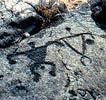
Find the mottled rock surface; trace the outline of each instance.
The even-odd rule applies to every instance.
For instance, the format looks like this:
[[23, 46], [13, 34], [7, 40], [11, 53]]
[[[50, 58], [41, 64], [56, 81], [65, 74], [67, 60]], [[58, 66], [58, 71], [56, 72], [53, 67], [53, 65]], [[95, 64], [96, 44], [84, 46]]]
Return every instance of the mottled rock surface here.
[[[82, 4], [80, 8], [76, 9], [71, 9], [64, 17], [64, 22], [60, 20], [54, 25], [54, 23], [49, 27], [44, 29], [17, 43], [15, 43], [11, 46], [4, 48], [0, 48], [0, 100], [106, 100], [106, 33], [101, 29], [97, 27], [95, 23], [91, 17], [91, 12], [89, 8], [88, 4]], [[16, 20], [20, 17], [16, 14], [18, 13], [26, 8], [25, 12], [21, 13], [21, 18], [25, 18], [32, 15], [36, 13], [29, 10], [32, 10], [32, 8], [20, 0], [0, 0], [0, 31], [15, 30], [17, 33], [17, 29], [12, 28], [8, 25], [12, 20]], [[5, 42], [7, 36], [1, 37]], [[8, 37], [14, 32], [9, 31], [11, 33]], [[35, 0], [31, 0], [32, 3]], [[18, 38], [20, 38], [20, 34]], [[15, 14], [18, 16], [13, 15]]]

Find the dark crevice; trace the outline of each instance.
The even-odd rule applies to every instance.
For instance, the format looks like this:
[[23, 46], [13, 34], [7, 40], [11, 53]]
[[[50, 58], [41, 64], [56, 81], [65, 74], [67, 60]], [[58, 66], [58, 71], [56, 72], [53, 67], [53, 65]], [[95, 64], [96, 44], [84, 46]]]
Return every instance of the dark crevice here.
[[19, 87], [17, 84], [16, 89], [21, 90], [25, 90], [27, 93], [28, 91], [25, 86], [20, 85]]
[[77, 93], [73, 90], [69, 90], [68, 92], [73, 98], [73, 96], [77, 96]]
[[37, 72], [33, 72], [34, 78], [33, 76], [33, 80], [36, 82], [40, 82], [39, 81], [41, 77], [41, 75]]
[[4, 76], [5, 75], [0, 75], [0, 80], [2, 80]]
[[51, 68], [51, 72], [50, 70], [49, 74], [54, 77], [56, 76], [56, 66], [52, 66]]
[[85, 42], [86, 44], [93, 45], [95, 43], [94, 40], [90, 39], [86, 39]]
[[67, 75], [66, 85], [65, 86], [66, 88], [70, 86], [70, 78], [67, 72], [66, 76]]
[[65, 27], [65, 28], [69, 33], [71, 30], [71, 28], [69, 27]]

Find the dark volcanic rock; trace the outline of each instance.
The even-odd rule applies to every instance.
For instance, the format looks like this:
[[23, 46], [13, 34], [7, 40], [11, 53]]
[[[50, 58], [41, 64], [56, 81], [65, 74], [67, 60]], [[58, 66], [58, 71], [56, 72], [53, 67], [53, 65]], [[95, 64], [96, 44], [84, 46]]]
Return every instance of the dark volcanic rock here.
[[0, 30], [0, 48], [3, 48], [8, 47], [16, 43], [20, 40], [21, 40], [21, 39], [23, 36], [23, 31], [19, 29], [13, 29], [15, 30], [11, 29], [6, 29], [8, 30]]
[[90, 0], [91, 9], [92, 13], [92, 17], [95, 21], [102, 29], [106, 29], [106, 0]]
[[[22, 19], [16, 19], [16, 21], [13, 21], [8, 24], [14, 28], [18, 28], [22, 30], [24, 31], [22, 32], [29, 32], [31, 35], [33, 31], [33, 33], [34, 33], [38, 32], [41, 28], [43, 23], [43, 18], [41, 16], [37, 15], [33, 16], [30, 16], [26, 18]], [[34, 30], [35, 30], [35, 31], [34, 32]]]

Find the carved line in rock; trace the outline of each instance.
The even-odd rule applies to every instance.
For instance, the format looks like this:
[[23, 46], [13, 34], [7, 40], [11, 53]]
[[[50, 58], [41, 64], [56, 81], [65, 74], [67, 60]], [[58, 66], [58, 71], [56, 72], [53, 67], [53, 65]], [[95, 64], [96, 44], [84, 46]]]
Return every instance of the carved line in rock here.
[[[98, 36], [96, 34], [86, 33], [80, 33], [82, 34], [77, 34], [70, 36], [63, 37], [55, 40], [56, 41], [50, 41], [45, 44], [45, 45], [31, 49], [31, 50], [24, 52], [18, 52], [15, 50], [16, 51], [12, 54], [9, 54], [7, 57], [7, 58], [11, 63], [11, 59], [15, 57], [15, 56], [24, 55], [25, 55], [29, 58], [33, 60], [34, 60], [36, 59], [32, 56], [30, 56], [34, 54], [32, 53], [37, 54], [37, 53], [40, 49], [42, 51], [44, 56], [42, 57], [40, 58], [42, 59], [36, 60], [38, 61], [35, 63], [40, 63], [42, 62], [43, 64], [45, 62], [44, 59], [46, 55], [46, 51], [47, 47], [53, 44], [55, 44], [57, 46], [65, 46], [61, 41], [61, 40], [65, 42], [64, 43], [76, 53], [80, 55], [81, 55], [81, 63], [84, 65], [85, 65], [83, 61], [82, 60], [84, 58], [86, 58], [90, 60], [91, 63], [93, 61], [88, 57], [85, 55], [85, 52], [87, 47], [85, 47], [86, 43], [85, 40], [82, 40], [83, 41], [82, 44], [83, 42], [82, 48], [83, 52], [82, 53], [69, 44], [65, 39], [69, 39], [81, 36], [82, 37], [82, 36], [86, 35], [84, 36], [89, 35], [94, 39], [94, 37], [92, 35]], [[38, 60], [42, 61], [40, 62], [38, 62], [40, 61]], [[83, 39], [85, 37], [82, 38]], [[39, 58], [39, 55], [38, 56]]]

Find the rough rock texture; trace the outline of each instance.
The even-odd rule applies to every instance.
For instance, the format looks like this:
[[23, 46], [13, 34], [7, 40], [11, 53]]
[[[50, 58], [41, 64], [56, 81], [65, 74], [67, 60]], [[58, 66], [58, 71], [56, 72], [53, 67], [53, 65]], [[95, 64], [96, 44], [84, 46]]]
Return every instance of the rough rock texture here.
[[[11, 46], [6, 48], [0, 48], [0, 100], [106, 100], [106, 34], [104, 31], [97, 27], [95, 23], [91, 17], [91, 12], [89, 8], [88, 4], [83, 4], [80, 8], [76, 9], [77, 10], [73, 9], [68, 13], [64, 16], [64, 22], [61, 23], [61, 19], [54, 25], [53, 23], [50, 27], [43, 29], [39, 32], [17, 43], [15, 43]], [[17, 29], [14, 29], [7, 24], [12, 20], [17, 20], [18, 16], [13, 15], [25, 8], [28, 10], [32, 8], [20, 0], [0, 0], [0, 31], [4, 30], [8, 32], [8, 29], [17, 31]], [[27, 18], [29, 11], [22, 14], [21, 18]], [[7, 36], [1, 37], [5, 42]], [[13, 33], [9, 31], [10, 32], [9, 37]], [[28, 16], [32, 16], [32, 10], [30, 15]], [[20, 9], [16, 9], [17, 6]], [[21, 36], [19, 34], [19, 39]]]
[[98, 26], [105, 30], [106, 30], [106, 0], [90, 0], [90, 2], [89, 2], [91, 6], [92, 13], [92, 17], [95, 21]]

